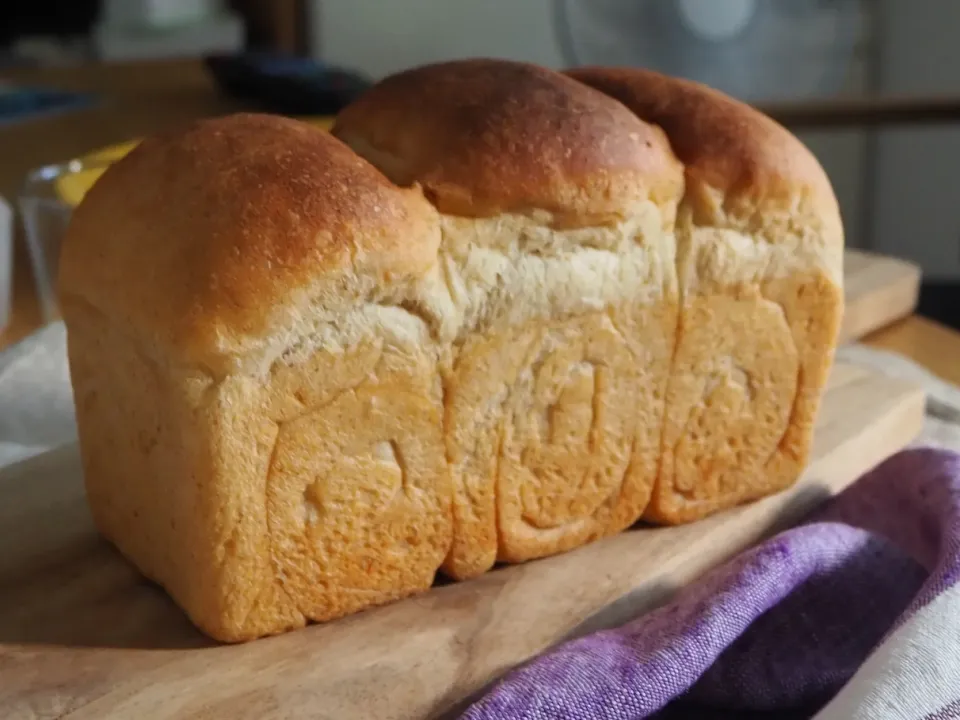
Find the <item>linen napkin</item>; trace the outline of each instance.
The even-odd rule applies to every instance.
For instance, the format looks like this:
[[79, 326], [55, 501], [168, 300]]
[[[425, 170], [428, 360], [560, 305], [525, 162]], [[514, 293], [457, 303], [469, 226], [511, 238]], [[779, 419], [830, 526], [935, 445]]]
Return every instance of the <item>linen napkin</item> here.
[[[857, 346], [842, 348], [838, 357], [921, 383], [930, 395], [925, 431], [915, 447], [897, 455], [820, 508], [803, 523], [746, 552], [684, 590], [672, 602], [617, 629], [600, 632], [557, 647], [508, 676], [465, 713], [466, 720], [591, 720], [655, 718], [807, 718], [893, 720], [960, 718], [960, 514], [960, 422], [960, 391], [903, 358]], [[72, 441], [76, 437], [62, 323], [56, 323], [0, 354], [0, 466]]]
[[913, 449], [899, 453], [832, 500], [806, 522], [746, 552], [684, 590], [673, 602], [618, 629], [601, 632], [556, 648], [510, 676], [466, 713], [465, 720], [620, 720], [646, 718], [810, 718], [892, 720], [960, 717], [960, 588], [960, 455], [942, 449]]

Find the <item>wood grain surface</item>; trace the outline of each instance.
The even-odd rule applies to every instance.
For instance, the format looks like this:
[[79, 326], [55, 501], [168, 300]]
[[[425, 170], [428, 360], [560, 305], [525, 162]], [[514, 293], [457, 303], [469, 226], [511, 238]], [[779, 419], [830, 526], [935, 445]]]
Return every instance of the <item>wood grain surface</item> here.
[[128, 564], [96, 536], [85, 507], [76, 447], [68, 447], [0, 473], [0, 703], [3, 718], [152, 718], [156, 719], [267, 718], [393, 719], [455, 716], [465, 703], [505, 671], [559, 641], [620, 622], [654, 606], [717, 563], [789, 523], [911, 440], [922, 426], [924, 397], [920, 389], [849, 366], [836, 366], [818, 423], [814, 457], [801, 482], [786, 492], [686, 527], [637, 529], [558, 557], [494, 571], [476, 581], [438, 586], [425, 595], [325, 625], [243, 645], [217, 646], [202, 637], [159, 589], [141, 580]]
[[921, 275], [920, 268], [912, 263], [892, 257], [856, 250], [846, 250], [844, 261], [844, 281], [845, 303], [844, 318], [841, 330], [841, 341], [846, 342], [858, 340], [873, 332], [909, 315], [915, 310], [918, 301]]
[[866, 343], [869, 347], [898, 353], [913, 360], [941, 378], [956, 385], [960, 385], [960, 332], [924, 317], [914, 315], [892, 324], [877, 332], [871, 334]]

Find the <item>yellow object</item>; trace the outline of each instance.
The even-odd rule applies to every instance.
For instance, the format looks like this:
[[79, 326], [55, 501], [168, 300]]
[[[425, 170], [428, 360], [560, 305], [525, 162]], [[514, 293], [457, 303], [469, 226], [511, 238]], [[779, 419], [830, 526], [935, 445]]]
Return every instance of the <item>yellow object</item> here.
[[[76, 171], [63, 173], [55, 181], [55, 190], [58, 197], [70, 207], [76, 207], [106, 168], [126, 155], [138, 144], [140, 140], [133, 140], [100, 149], [92, 152], [78, 159], [82, 167]], [[327, 130], [331, 129], [333, 122], [333, 118], [327, 116], [300, 118], [305, 121]]]
[[81, 165], [81, 169], [59, 175], [55, 181], [55, 187], [58, 197], [71, 207], [76, 207], [106, 167], [120, 159], [136, 146], [138, 141], [129, 141], [124, 143], [97, 150], [79, 159]]

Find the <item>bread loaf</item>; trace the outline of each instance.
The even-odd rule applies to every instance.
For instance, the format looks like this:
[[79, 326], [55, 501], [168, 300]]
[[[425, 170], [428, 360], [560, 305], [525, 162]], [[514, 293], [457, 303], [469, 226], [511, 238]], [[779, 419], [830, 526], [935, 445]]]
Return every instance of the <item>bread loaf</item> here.
[[628, 527], [640, 518], [682, 523], [783, 488], [797, 478], [808, 453], [814, 417], [834, 350], [841, 309], [841, 226], [834, 196], [820, 166], [795, 138], [762, 115], [705, 88], [639, 71], [581, 70], [566, 75], [527, 64], [477, 59], [426, 66], [387, 78], [339, 115], [332, 135], [295, 120], [246, 113], [210, 120], [148, 139], [104, 173], [77, 209], [62, 250], [60, 284], [88, 500], [98, 529], [147, 576], [161, 584], [205, 633], [223, 641], [245, 640], [337, 617], [427, 589], [439, 569], [457, 580], [481, 574], [498, 561], [518, 562], [560, 552]]

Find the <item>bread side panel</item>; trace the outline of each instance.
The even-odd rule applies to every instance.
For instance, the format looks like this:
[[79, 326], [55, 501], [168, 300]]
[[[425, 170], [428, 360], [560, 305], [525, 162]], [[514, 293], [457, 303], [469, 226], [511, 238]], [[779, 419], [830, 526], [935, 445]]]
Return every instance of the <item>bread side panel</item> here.
[[212, 474], [207, 447], [210, 430], [202, 407], [214, 383], [200, 372], [168, 366], [117, 329], [103, 315], [80, 300], [65, 298], [61, 305], [68, 329], [68, 348], [87, 498], [97, 527], [143, 574], [163, 586], [200, 627], [216, 636], [226, 601], [213, 538], [208, 490]]
[[293, 614], [293, 624], [327, 620], [428, 589], [451, 543], [451, 489], [442, 438], [442, 391], [437, 366], [437, 353], [423, 320], [397, 307], [370, 305], [348, 313], [324, 336], [337, 341], [291, 350], [265, 377], [237, 376], [224, 383], [217, 395], [218, 418], [215, 448], [218, 474], [233, 478], [230, 490], [218, 498], [224, 517], [222, 537], [255, 538], [255, 552], [233, 551], [226, 559], [230, 577], [245, 579], [239, 587], [249, 612], [230, 619], [239, 634], [254, 636], [283, 630]]
[[[496, 489], [499, 561], [519, 562], [567, 550], [625, 528], [638, 518], [648, 503], [657, 465], [664, 391], [670, 359], [668, 337], [675, 324], [668, 306], [644, 311], [627, 307], [530, 328], [529, 353], [504, 406]], [[637, 351], [642, 337], [647, 340], [646, 354]], [[644, 326], [638, 335], [626, 336], [639, 325]]]
[[515, 562], [559, 552], [626, 527], [636, 520], [646, 505], [658, 465], [663, 401], [676, 324], [677, 291], [671, 214], [650, 203], [637, 206], [635, 215], [616, 225], [562, 231], [523, 215], [476, 219], [445, 217], [440, 266], [420, 287], [420, 301], [452, 348], [445, 364], [445, 440], [454, 486], [454, 542], [443, 569], [455, 578], [472, 577], [490, 568], [496, 560]]
[[835, 350], [843, 300], [837, 244], [821, 236], [823, 226], [814, 215], [761, 215], [748, 222], [734, 222], [686, 204], [678, 222], [678, 271], [683, 299], [679, 321], [677, 349], [667, 394], [662, 465], [647, 518], [664, 522], [686, 522], [781, 489], [795, 481], [808, 460], [816, 414]]

